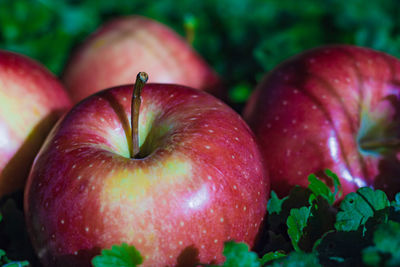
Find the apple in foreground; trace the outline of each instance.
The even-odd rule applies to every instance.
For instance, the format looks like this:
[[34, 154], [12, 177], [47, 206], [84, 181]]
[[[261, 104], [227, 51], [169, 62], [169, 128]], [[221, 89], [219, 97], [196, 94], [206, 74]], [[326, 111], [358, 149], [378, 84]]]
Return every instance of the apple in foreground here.
[[63, 74], [63, 81], [70, 93], [75, 103], [86, 97], [103, 89], [132, 82], [132, 73], [137, 73], [144, 69], [148, 72], [152, 83], [170, 83], [179, 84], [207, 91], [215, 96], [222, 97], [224, 92], [219, 78], [206, 62], [191, 48], [187, 42], [171, 29], [164, 25], [153, 20], [139, 16], [131, 16], [112, 20], [105, 24], [87, 39], [71, 58]]
[[400, 61], [392, 56], [370, 49], [346, 45], [336, 45], [317, 48], [303, 53], [285, 62], [269, 73], [259, 85], [245, 108], [244, 116], [258, 139], [265, 162], [268, 166], [271, 183], [271, 189], [283, 196], [295, 185], [307, 186], [307, 175], [311, 173], [322, 174], [325, 169], [330, 169], [339, 175], [345, 195], [364, 185], [382, 189], [392, 196], [400, 190], [400, 100]]
[[0, 197], [22, 188], [27, 177], [32, 163], [46, 136], [62, 112], [66, 111], [71, 105], [68, 95], [59, 82], [53, 75], [42, 66], [33, 60], [18, 54], [2, 50], [0, 50]]
[[98, 93], [79, 103], [60, 121], [47, 138], [35, 161], [28, 180], [25, 193], [25, 209], [28, 229], [34, 247], [44, 266], [89, 266], [91, 258], [104, 249], [123, 242], [136, 246], [144, 258], [144, 266], [191, 266], [199, 261], [205, 263], [223, 261], [222, 251], [224, 241], [231, 240], [242, 241], [253, 245], [266, 211], [269, 186], [269, 181], [263, 167], [260, 153], [252, 133], [240, 116], [220, 101], [205, 92], [178, 85], [146, 84], [142, 92], [140, 109], [130, 101], [132, 94], [132, 85], [116, 87]]

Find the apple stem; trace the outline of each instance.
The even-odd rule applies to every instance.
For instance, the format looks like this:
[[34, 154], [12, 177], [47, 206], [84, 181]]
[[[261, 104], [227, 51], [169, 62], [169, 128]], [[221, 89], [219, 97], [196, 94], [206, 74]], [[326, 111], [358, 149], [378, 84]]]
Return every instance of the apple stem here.
[[394, 138], [396, 139], [378, 140], [369, 140], [361, 141], [360, 143], [360, 147], [364, 150], [375, 150], [381, 148], [383, 148], [396, 147], [400, 145], [400, 139]]
[[141, 102], [141, 92], [144, 86], [148, 79], [148, 76], [146, 72], [139, 72], [137, 75], [132, 95], [131, 108], [131, 141], [130, 152], [131, 158], [133, 158], [138, 154], [140, 150], [139, 143], [139, 136], [138, 131], [139, 125], [139, 114]]

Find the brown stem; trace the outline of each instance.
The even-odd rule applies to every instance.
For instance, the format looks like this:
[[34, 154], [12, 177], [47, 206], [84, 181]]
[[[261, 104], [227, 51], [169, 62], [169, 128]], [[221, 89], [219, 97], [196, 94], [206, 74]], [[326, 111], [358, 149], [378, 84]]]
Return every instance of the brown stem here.
[[131, 158], [133, 158], [138, 154], [140, 149], [139, 144], [139, 136], [138, 131], [139, 125], [139, 113], [141, 102], [141, 91], [148, 79], [148, 77], [147, 73], [143, 72], [139, 72], [136, 78], [136, 80], [132, 96], [131, 107], [131, 136], [132, 140], [130, 150], [130, 154]]
[[360, 147], [364, 150], [375, 150], [381, 148], [398, 147], [400, 144], [400, 139], [394, 138], [390, 139], [382, 140], [368, 140], [360, 141]]

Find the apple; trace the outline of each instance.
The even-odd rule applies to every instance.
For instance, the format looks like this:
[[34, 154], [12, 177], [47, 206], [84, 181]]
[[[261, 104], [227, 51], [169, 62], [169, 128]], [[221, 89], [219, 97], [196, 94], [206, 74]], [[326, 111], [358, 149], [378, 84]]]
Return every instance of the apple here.
[[355, 191], [358, 187], [369, 186], [382, 189], [391, 195], [400, 190], [399, 138], [400, 134], [400, 101], [400, 60], [384, 53], [365, 48], [347, 45], [334, 45], [322, 47], [307, 51], [288, 60], [270, 72], [259, 84], [245, 108], [244, 117], [257, 137], [263, 157], [268, 168], [271, 181], [271, 189], [283, 196], [295, 185], [307, 186], [307, 175], [314, 172], [322, 177], [324, 169], [330, 169], [338, 174], [345, 194]]
[[91, 258], [104, 249], [123, 242], [135, 246], [144, 258], [144, 266], [190, 266], [198, 262], [206, 263], [223, 261], [222, 251], [224, 241], [231, 240], [242, 241], [252, 246], [264, 217], [268, 197], [269, 181], [263, 166], [261, 156], [252, 133], [241, 117], [226, 105], [207, 93], [180, 85], [164, 84], [146, 84], [139, 99], [135, 93], [131, 103], [132, 85], [119, 86], [95, 94], [76, 105], [52, 130], [41, 149], [31, 170], [25, 192], [24, 204], [28, 231], [37, 254], [44, 266], [89, 266]]
[[74, 103], [102, 89], [132, 82], [132, 73], [137, 73], [144, 69], [149, 73], [152, 83], [171, 83], [184, 85], [198, 89], [205, 90], [219, 97], [223, 97], [223, 91], [219, 77], [207, 64], [189, 45], [186, 41], [168, 27], [153, 20], [139, 16], [132, 16], [114, 19], [103, 25], [82, 44], [73, 55], [66, 67], [63, 76], [63, 81], [70, 92]]
[[38, 63], [24, 56], [11, 52], [0, 50], [0, 198], [5, 195], [13, 192], [23, 187], [25, 181], [28, 176], [30, 167], [36, 154], [49, 131], [58, 118], [71, 104], [68, 95], [59, 82], [51, 73]]

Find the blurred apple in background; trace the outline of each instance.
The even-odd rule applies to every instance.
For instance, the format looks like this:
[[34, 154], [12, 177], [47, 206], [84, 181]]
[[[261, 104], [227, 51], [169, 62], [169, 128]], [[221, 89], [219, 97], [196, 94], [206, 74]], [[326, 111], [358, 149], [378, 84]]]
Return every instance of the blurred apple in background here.
[[[190, 266], [198, 261], [206, 263], [223, 261], [222, 253], [224, 241], [231, 240], [244, 241], [252, 247], [266, 211], [269, 188], [269, 182], [263, 167], [260, 154], [252, 133], [240, 116], [219, 100], [202, 91], [176, 85], [148, 84], [143, 88], [138, 127], [130, 127], [132, 86], [127, 85], [106, 90], [89, 97], [73, 108], [53, 130], [48, 137], [37, 158], [30, 174], [25, 193], [25, 208], [28, 228], [35, 249], [44, 266], [89, 266], [91, 258], [100, 253], [101, 249], [125, 242], [136, 247], [144, 257], [144, 266], [169, 266], [173, 265]], [[130, 153], [131, 128], [138, 130], [139, 154]]]
[[118, 85], [132, 83], [132, 74], [144, 70], [149, 74], [152, 83], [171, 83], [180, 84], [203, 90], [222, 98], [224, 93], [219, 78], [206, 62], [192, 49], [187, 42], [176, 33], [166, 26], [148, 18], [137, 16], [118, 18], [105, 24], [87, 39], [71, 58], [63, 74], [63, 80], [75, 103], [100, 90]]
[[52, 74], [39, 64], [24, 56], [10, 52], [0, 50], [0, 197], [22, 188], [28, 175], [31, 164], [46, 136], [55, 122], [66, 109], [70, 107], [71, 103], [67, 94], [60, 83]]
[[393, 57], [383, 53], [360, 47], [342, 45], [323, 47], [308, 51], [285, 62], [269, 73], [259, 85], [246, 106], [244, 116], [258, 139], [265, 162], [268, 166], [271, 182], [271, 188], [283, 196], [295, 185], [307, 186], [307, 175], [311, 173], [321, 174], [327, 167], [338, 174], [346, 194], [362, 186], [371, 186], [382, 189], [391, 196], [400, 189], [400, 138], [400, 61]]

